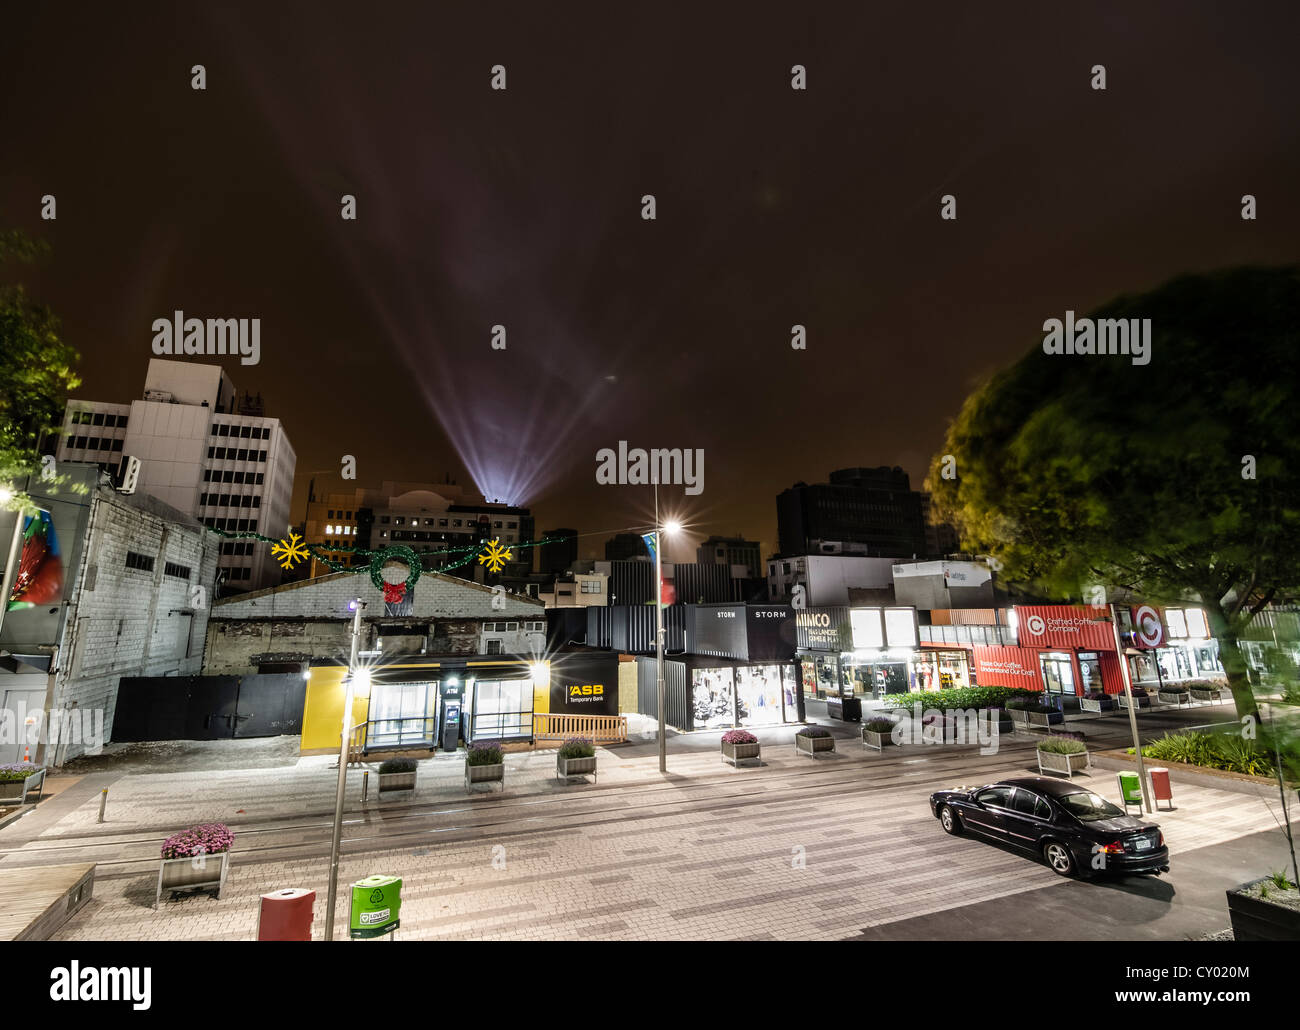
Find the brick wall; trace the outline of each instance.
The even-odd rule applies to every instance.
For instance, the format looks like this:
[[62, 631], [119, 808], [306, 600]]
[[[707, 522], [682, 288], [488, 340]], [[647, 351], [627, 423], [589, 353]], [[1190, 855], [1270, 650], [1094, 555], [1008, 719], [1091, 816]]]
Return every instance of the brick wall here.
[[[189, 676], [200, 671], [220, 541], [192, 519], [144, 495], [127, 498], [103, 488], [93, 498], [88, 539], [80, 569], [66, 571], [77, 577], [56, 669], [55, 708], [102, 709], [105, 737], [109, 741], [119, 680], [124, 676]], [[154, 560], [151, 571], [127, 566], [129, 552]], [[85, 740], [69, 740], [61, 758], [65, 760], [85, 751]], [[168, 562], [189, 569], [185, 578], [167, 574]]]

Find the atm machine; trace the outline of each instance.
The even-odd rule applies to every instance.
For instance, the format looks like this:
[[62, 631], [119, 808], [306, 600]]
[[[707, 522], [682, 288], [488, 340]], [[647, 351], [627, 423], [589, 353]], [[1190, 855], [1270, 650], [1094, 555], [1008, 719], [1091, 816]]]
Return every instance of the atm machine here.
[[438, 739], [439, 747], [446, 752], [454, 752], [458, 749], [462, 726], [463, 692], [460, 683], [451, 683], [444, 681], [440, 685], [439, 696]]

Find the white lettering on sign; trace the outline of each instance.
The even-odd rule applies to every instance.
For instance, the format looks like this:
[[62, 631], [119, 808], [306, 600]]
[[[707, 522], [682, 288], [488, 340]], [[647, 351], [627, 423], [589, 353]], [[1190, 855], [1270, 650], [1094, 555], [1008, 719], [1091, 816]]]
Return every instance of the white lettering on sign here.
[[735, 618], [735, 611], [718, 611], [715, 615], [719, 618]]

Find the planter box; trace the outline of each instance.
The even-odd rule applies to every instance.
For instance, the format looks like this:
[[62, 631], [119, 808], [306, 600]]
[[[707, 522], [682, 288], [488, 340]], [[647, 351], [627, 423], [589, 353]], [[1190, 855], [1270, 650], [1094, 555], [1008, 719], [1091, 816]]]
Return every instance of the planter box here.
[[1191, 693], [1178, 693], [1162, 691], [1157, 694], [1157, 698], [1160, 703], [1175, 706], [1189, 705], [1191, 700]]
[[1073, 754], [1059, 754], [1038, 750], [1037, 755], [1040, 774], [1049, 773], [1062, 773], [1071, 779], [1075, 771], [1084, 771], [1090, 766], [1090, 757], [1088, 752]]
[[378, 773], [378, 793], [381, 799], [385, 792], [406, 791], [414, 791], [416, 786], [416, 778], [417, 772], [414, 770], [410, 772], [386, 773]]
[[1190, 688], [1190, 694], [1193, 700], [1201, 702], [1220, 703], [1223, 701], [1223, 692], [1220, 688], [1206, 689]]
[[562, 779], [590, 775], [595, 782], [597, 776], [597, 759], [594, 755], [588, 758], [565, 758], [557, 755], [557, 777]]
[[6, 805], [10, 804], [21, 805], [29, 802], [29, 795], [35, 794], [38, 798], [43, 792], [43, 784], [46, 770], [43, 768], [22, 780], [0, 782], [0, 804]]
[[465, 784], [467, 792], [472, 790], [474, 784], [498, 782], [501, 786], [501, 790], [504, 791], [504, 762], [492, 765], [486, 765], [470, 766], [467, 761], [465, 768]]
[[1109, 697], [1102, 699], [1092, 699], [1080, 697], [1078, 703], [1081, 711], [1085, 711], [1100, 714], [1113, 711], [1115, 710], [1115, 704], [1113, 699]]
[[1263, 881], [1253, 881], [1226, 893], [1230, 918], [1235, 940], [1240, 941], [1284, 941], [1293, 942], [1300, 939], [1300, 910], [1276, 904], [1268, 900], [1247, 896], [1238, 892]]
[[833, 752], [835, 748], [835, 740], [834, 736], [820, 737], [808, 737], [796, 733], [795, 741], [796, 751], [812, 756], [820, 752]]
[[[1150, 708], [1151, 704], [1150, 699], [1145, 693], [1138, 692], [1133, 695], [1134, 707], [1140, 710]], [[1116, 701], [1119, 708], [1125, 709], [1129, 708], [1129, 700], [1126, 694], [1121, 693], [1116, 696]]]
[[864, 748], [871, 748], [879, 751], [883, 750], [883, 746], [891, 746], [895, 743], [892, 738], [892, 732], [875, 732], [864, 728], [862, 731], [862, 740]]
[[748, 744], [733, 744], [723, 741], [721, 745], [722, 760], [738, 767], [740, 762], [751, 761], [761, 764], [761, 743], [757, 742]]
[[1063, 723], [1064, 719], [1063, 713], [1058, 711], [1046, 712], [1039, 712], [1029, 711], [1025, 713], [1027, 717], [1027, 725], [1031, 728], [1045, 728], [1055, 724]]
[[161, 860], [154, 908], [157, 909], [164, 894], [179, 891], [210, 890], [215, 889], [215, 897], [220, 898], [227, 874], [229, 862], [229, 851], [199, 856]]

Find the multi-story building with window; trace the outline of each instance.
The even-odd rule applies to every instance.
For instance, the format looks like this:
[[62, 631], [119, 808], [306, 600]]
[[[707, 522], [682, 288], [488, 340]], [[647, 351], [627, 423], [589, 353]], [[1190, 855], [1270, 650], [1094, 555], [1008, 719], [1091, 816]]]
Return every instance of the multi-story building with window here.
[[[154, 357], [149, 363], [142, 399], [124, 405], [75, 399], [68, 403], [56, 456], [59, 461], [81, 461], [116, 467], [127, 455], [142, 462], [137, 489], [195, 518], [210, 528], [230, 532], [253, 531], [273, 538], [287, 534], [296, 455], [279, 420], [264, 416], [260, 397], [240, 396], [221, 366]], [[220, 544], [218, 587], [228, 592], [262, 588], [278, 582], [280, 572], [267, 544], [252, 540], [228, 539]]]
[[760, 555], [760, 545], [756, 542], [747, 540], [741, 537], [729, 537], [711, 536], [697, 548], [697, 561], [702, 564], [720, 564], [734, 566], [742, 566], [744, 570], [740, 578], [753, 579], [762, 577], [763, 564]]

